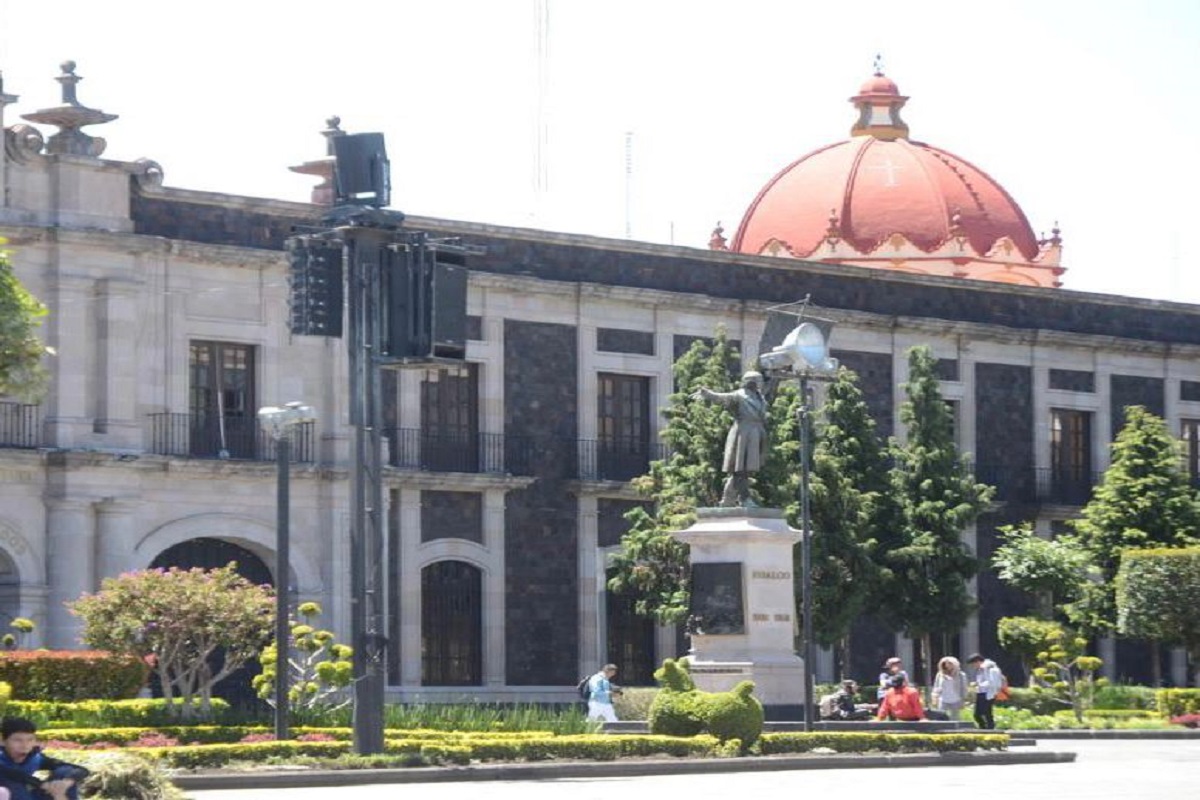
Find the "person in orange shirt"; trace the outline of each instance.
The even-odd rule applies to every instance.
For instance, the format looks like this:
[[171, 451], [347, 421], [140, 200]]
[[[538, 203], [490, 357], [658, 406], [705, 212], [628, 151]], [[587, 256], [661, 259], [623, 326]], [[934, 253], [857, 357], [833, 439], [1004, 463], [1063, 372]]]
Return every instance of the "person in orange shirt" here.
[[906, 678], [902, 675], [896, 675], [892, 680], [891, 687], [882, 700], [879, 707], [877, 716], [877, 720], [922, 721], [926, 719], [919, 692], [915, 689], [907, 685]]

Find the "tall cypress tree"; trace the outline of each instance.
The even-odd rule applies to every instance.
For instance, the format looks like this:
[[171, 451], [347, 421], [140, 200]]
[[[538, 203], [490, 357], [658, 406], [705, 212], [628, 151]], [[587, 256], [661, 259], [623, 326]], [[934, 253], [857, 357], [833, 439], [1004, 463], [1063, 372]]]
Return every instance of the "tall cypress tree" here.
[[1180, 443], [1172, 437], [1164, 421], [1141, 406], [1130, 406], [1125, 409], [1126, 422], [1112, 446], [1111, 464], [1079, 519], [1072, 522], [1080, 542], [1093, 556], [1102, 578], [1101, 582], [1089, 586], [1078, 622], [1088, 632], [1101, 634], [1111, 631], [1116, 623], [1114, 581], [1119, 570], [1121, 551], [1128, 548], [1181, 547], [1200, 542], [1200, 504], [1183, 470]]
[[899, 513], [898, 523], [882, 543], [882, 560], [887, 572], [880, 617], [920, 641], [926, 676], [932, 657], [932, 636], [953, 634], [964, 626], [976, 606], [966, 583], [978, 570], [978, 561], [962, 540], [962, 533], [986, 507], [994, 490], [975, 481], [968, 465], [955, 444], [952, 412], [941, 395], [936, 374], [936, 360], [927, 347], [915, 347], [908, 351], [909, 380], [905, 386], [907, 398], [901, 408], [901, 420], [907, 431], [906, 443], [893, 447], [892, 489]]
[[[848, 632], [871, 598], [878, 571], [872, 556], [881, 526], [885, 525], [889, 500], [887, 454], [853, 372], [843, 368], [829, 386], [824, 402], [815, 410], [810, 480], [810, 508], [813, 537], [811, 550], [814, 641], [820, 645], [836, 647], [842, 664], [849, 662]], [[801, 529], [800, 492], [799, 392], [796, 382], [789, 381], [778, 389], [771, 410], [771, 448], [766, 465], [757, 482], [765, 505], [786, 509], [790, 526]], [[797, 618], [803, 613], [801, 549], [798, 545], [794, 551], [793, 574], [796, 582]]]
[[690, 572], [687, 546], [670, 536], [670, 532], [684, 529], [694, 521], [696, 507], [716, 506], [721, 498], [724, 476], [721, 471], [725, 438], [733, 419], [722, 406], [691, 398], [693, 393], [702, 386], [721, 392], [735, 389], [740, 358], [721, 327], [711, 344], [699, 339], [673, 366], [675, 389], [663, 414], [667, 421], [661, 435], [671, 452], [664, 460], [652, 462], [648, 474], [632, 481], [636, 490], [655, 504], [652, 512], [637, 507], [627, 514], [631, 529], [623, 536], [620, 550], [609, 560], [615, 572], [608, 585], [613, 592], [635, 595], [635, 611], [667, 625], [686, 619], [690, 599], [688, 591]]

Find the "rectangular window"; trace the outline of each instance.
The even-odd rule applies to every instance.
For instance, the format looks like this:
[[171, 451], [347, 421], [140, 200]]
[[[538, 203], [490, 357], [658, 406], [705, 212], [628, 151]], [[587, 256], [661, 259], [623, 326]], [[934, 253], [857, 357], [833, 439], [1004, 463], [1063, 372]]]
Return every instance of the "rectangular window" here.
[[596, 460], [597, 478], [613, 480], [626, 480], [645, 473], [649, 463], [650, 424], [649, 413], [650, 379], [645, 377], [600, 372], [598, 376], [598, 412]]
[[1200, 486], [1200, 420], [1192, 419], [1184, 419], [1181, 423], [1181, 434], [1183, 442], [1183, 448], [1185, 472], [1190, 478], [1193, 486]]
[[1091, 412], [1065, 409], [1051, 409], [1051, 501], [1076, 505], [1087, 503], [1092, 485]]
[[1049, 373], [1049, 388], [1055, 390], [1094, 393], [1095, 389], [1095, 380], [1093, 372], [1087, 371], [1060, 369], [1050, 368]]
[[427, 371], [421, 385], [421, 466], [425, 469], [440, 471], [479, 472], [480, 447], [478, 427], [479, 407], [478, 364], [465, 364], [452, 369]]
[[255, 348], [250, 345], [208, 341], [194, 341], [190, 344], [189, 367], [189, 399], [190, 449], [192, 455], [243, 458], [257, 458], [258, 429], [256, 416], [257, 406], [255, 386]]

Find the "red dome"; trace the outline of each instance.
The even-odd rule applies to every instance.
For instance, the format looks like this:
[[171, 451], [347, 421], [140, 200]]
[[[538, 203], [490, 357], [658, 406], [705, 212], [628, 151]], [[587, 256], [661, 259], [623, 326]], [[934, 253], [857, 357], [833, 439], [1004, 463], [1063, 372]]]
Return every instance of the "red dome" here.
[[[938, 148], [901, 138], [888, 141], [865, 135], [814, 151], [785, 168], [768, 183], [746, 212], [730, 246], [733, 251], [757, 254], [772, 240], [779, 240], [795, 257], [805, 257], [817, 249], [829, 232], [832, 216], [837, 216], [838, 237], [862, 253], [872, 251], [894, 234], [902, 234], [923, 251], [932, 251], [951, 238], [952, 217], [957, 216], [957, 235], [965, 235], [977, 253], [987, 253], [1001, 237], [1009, 237], [1027, 260], [1033, 260], [1040, 248], [1024, 213], [1002, 187], [971, 163]], [[865, 94], [880, 79], [879, 75], [862, 87]]]
[[899, 90], [897, 84], [889, 78], [881, 74], [876, 73], [861, 86], [859, 92], [859, 96], [879, 95], [892, 95], [899, 96]]

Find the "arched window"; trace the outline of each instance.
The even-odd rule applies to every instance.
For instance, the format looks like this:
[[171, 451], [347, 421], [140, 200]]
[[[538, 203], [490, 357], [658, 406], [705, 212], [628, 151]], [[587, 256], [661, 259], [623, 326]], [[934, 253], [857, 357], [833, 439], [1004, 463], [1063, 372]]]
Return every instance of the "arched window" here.
[[[623, 595], [608, 591], [606, 595], [607, 645], [607, 660], [618, 667], [616, 683], [626, 685], [654, 685], [653, 673], [656, 668], [655, 637], [655, 625], [653, 619], [635, 614], [633, 595]], [[611, 570], [607, 577], [611, 580], [613, 574]]]
[[422, 569], [422, 686], [473, 686], [482, 684], [482, 575], [478, 568], [461, 561], [446, 560], [434, 563]]

